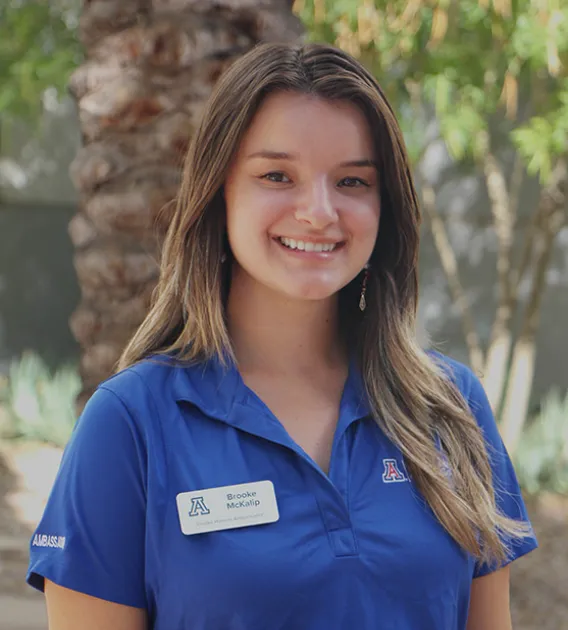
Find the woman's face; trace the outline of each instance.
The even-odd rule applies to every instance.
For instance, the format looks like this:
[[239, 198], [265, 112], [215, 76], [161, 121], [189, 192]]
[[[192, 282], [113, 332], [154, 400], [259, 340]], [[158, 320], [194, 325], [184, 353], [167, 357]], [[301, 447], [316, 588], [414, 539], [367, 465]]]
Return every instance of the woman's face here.
[[367, 121], [356, 107], [348, 103], [335, 103], [296, 93], [275, 93], [265, 100], [242, 141], [225, 183], [228, 239], [236, 262], [234, 273], [239, 275], [238, 282], [255, 283], [255, 288], [264, 287], [293, 299], [314, 300], [326, 299], [335, 294], [357, 276], [371, 256], [379, 228], [380, 206], [376, 160]]

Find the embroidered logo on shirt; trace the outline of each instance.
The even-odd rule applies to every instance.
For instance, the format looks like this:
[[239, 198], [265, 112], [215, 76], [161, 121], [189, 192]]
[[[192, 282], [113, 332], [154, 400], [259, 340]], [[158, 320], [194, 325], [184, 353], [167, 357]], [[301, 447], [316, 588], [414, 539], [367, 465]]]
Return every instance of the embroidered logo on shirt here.
[[189, 516], [192, 517], [210, 514], [210, 511], [206, 505], [203, 497], [192, 497], [191, 500], [191, 504], [189, 512]]
[[388, 458], [390, 459], [383, 459], [384, 470], [382, 478], [384, 483], [389, 483], [404, 482], [408, 480], [406, 476], [400, 469], [397, 460]]
[[46, 547], [64, 549], [65, 547], [66, 538], [63, 536], [49, 535], [39, 534], [35, 534], [32, 542], [32, 546], [41, 547]]

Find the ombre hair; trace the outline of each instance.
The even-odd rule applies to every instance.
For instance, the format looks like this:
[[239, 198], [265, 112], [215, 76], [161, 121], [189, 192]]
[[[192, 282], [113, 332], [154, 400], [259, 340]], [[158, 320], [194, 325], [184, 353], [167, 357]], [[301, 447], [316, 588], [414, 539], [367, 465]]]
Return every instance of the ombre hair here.
[[356, 278], [340, 292], [341, 329], [358, 361], [375, 419], [387, 436], [402, 451], [409, 474], [443, 527], [462, 548], [484, 562], [505, 561], [508, 551], [503, 539], [528, 535], [528, 524], [507, 518], [497, 509], [490, 464], [483, 435], [465, 400], [435, 358], [421, 349], [415, 334], [418, 294], [417, 263], [419, 244], [420, 208], [402, 135], [392, 108], [374, 77], [356, 60], [332, 46], [313, 44], [261, 44], [232, 64], [215, 86], [187, 155], [178, 201], [163, 247], [160, 276], [151, 309], [125, 350], [118, 365], [120, 370], [155, 354], [173, 354], [185, 362], [205, 361], [216, 356], [234, 358], [224, 310], [231, 276], [220, 262], [227, 245], [223, 188], [228, 169], [252, 120], [267, 95], [279, 92], [306, 94], [328, 101], [345, 101], [358, 107], [368, 121], [380, 178], [381, 224], [370, 264], [364, 314], [357, 308], [362, 279]]

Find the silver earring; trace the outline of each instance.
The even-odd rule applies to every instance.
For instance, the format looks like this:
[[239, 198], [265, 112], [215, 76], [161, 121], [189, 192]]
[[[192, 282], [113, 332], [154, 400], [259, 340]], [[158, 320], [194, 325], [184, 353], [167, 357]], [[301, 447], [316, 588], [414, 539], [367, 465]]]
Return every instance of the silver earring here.
[[364, 268], [364, 273], [361, 292], [359, 303], [359, 308], [361, 312], [365, 311], [366, 307], [366, 293], [369, 274], [369, 270], [370, 266], [368, 262]]
[[222, 264], [226, 262], [227, 258], [227, 257], [226, 253], [223, 253], [220, 260]]

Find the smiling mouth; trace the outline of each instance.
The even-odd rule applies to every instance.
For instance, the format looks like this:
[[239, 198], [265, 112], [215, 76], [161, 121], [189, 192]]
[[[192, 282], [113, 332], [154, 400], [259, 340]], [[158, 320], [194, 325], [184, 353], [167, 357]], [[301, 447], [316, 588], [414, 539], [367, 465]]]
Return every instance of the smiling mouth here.
[[325, 243], [321, 242], [305, 241], [284, 237], [278, 237], [276, 240], [285, 247], [291, 250], [321, 253], [327, 253], [332, 252], [342, 246], [344, 242], [337, 242], [333, 243], [329, 242]]

